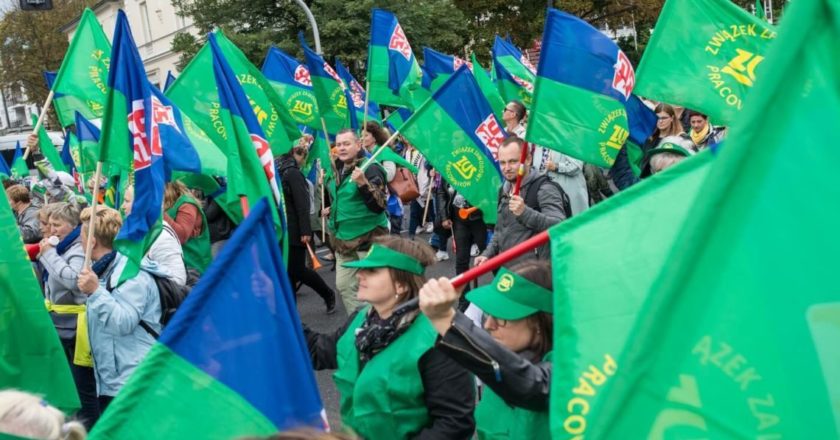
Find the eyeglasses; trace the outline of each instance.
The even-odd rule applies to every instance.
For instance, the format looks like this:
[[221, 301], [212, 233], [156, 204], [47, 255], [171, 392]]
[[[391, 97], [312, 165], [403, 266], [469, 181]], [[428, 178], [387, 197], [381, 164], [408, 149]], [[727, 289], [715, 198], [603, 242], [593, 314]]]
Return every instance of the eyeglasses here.
[[488, 321], [492, 320], [495, 322], [495, 326], [501, 328], [505, 327], [507, 326], [509, 321], [505, 319], [501, 319], [494, 317], [490, 315], [484, 315], [485, 323]]
[[671, 119], [671, 116], [659, 116], [658, 119], [661, 120], [666, 120]]
[[515, 112], [514, 110], [509, 108], [505, 108], [504, 111], [505, 112]]
[[307, 153], [307, 150], [302, 148], [297, 148], [297, 147], [293, 149], [293, 154], [300, 156], [305, 157]]

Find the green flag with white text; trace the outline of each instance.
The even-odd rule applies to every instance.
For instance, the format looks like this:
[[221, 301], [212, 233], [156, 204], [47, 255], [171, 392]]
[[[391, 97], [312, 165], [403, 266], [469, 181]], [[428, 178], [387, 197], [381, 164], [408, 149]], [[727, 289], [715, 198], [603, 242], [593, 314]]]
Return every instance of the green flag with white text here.
[[840, 39], [840, 3], [835, 0], [792, 1], [779, 28], [779, 39], [768, 49], [766, 65], [703, 184], [703, 196], [695, 200], [663, 266], [650, 269], [660, 271], [619, 358], [611, 389], [603, 398], [603, 405], [588, 407], [587, 438], [795, 438], [824, 439], [840, 437], [840, 297], [836, 283], [840, 191], [832, 181], [832, 167], [840, 158], [840, 151], [824, 141], [823, 128], [840, 119], [840, 64], [836, 60]]
[[758, 77], [767, 72], [764, 66], [767, 48], [776, 35], [775, 27], [745, 11], [729, 0], [667, 0], [636, 72], [635, 94], [656, 100], [696, 110], [708, 115], [714, 124], [732, 125], [743, 110], [744, 99]]

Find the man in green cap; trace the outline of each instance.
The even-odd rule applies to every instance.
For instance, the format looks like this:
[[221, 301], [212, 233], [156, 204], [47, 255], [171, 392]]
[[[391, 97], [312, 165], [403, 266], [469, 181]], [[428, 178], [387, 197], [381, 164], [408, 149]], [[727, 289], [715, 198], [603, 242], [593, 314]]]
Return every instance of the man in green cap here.
[[360, 141], [352, 129], [343, 129], [336, 136], [336, 157], [334, 173], [325, 183], [330, 193], [330, 206], [325, 209], [325, 215], [329, 215], [329, 226], [337, 259], [336, 278], [336, 285], [348, 314], [353, 312], [360, 304], [356, 297], [358, 282], [356, 278], [357, 268], [347, 267], [346, 263], [362, 258], [367, 252], [374, 238], [388, 233], [389, 222], [386, 214], [387, 198], [385, 172], [379, 164], [374, 162], [363, 171], [360, 167], [366, 160]]

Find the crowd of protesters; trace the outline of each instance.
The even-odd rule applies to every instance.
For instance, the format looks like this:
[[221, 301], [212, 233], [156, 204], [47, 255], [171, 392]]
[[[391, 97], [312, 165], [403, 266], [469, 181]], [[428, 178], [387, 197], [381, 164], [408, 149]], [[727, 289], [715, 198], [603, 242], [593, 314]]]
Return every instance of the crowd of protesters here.
[[[713, 126], [704, 114], [661, 103], [653, 107], [658, 119], [656, 130], [642, 147], [640, 162], [632, 165], [627, 150], [622, 148], [612, 170], [601, 169], [524, 140], [529, 115], [521, 101], [507, 103], [503, 119], [508, 136], [497, 151], [502, 178], [495, 225], [439, 174], [402, 136], [387, 144], [390, 134], [376, 122], [368, 122], [360, 133], [348, 129], [338, 132], [331, 153], [330, 174], [318, 173], [310, 180], [304, 175], [312, 139], [302, 138], [291, 151], [274, 159], [285, 200], [288, 230], [288, 275], [295, 289], [307, 284], [323, 299], [326, 313], [335, 313], [340, 299], [348, 316], [340, 327], [324, 334], [303, 328], [315, 369], [332, 369], [341, 398], [342, 422], [349, 432], [367, 438], [487, 438], [548, 438], [548, 409], [553, 329], [549, 246], [542, 246], [504, 265], [490, 284], [472, 289], [455, 289], [447, 278], [426, 279], [426, 269], [454, 251], [456, 275], [489, 259], [639, 181], [630, 165], [638, 166], [642, 179], [722, 141], [726, 129]], [[135, 198], [131, 183], [106, 179], [86, 185], [101, 190], [95, 215], [87, 192], [67, 173], [58, 172], [39, 154], [36, 136], [27, 143], [37, 164], [29, 177], [3, 181], [7, 197], [43, 291], [44, 299], [70, 366], [82, 406], [76, 418], [89, 429], [119, 391], [161, 333], [160, 279], [184, 287], [195, 285], [236, 227], [216, 197], [177, 180], [166, 183], [161, 231], [152, 242], [136, 274], [127, 274], [127, 257], [116, 250], [115, 240]], [[59, 411], [47, 405], [34, 405], [31, 396], [13, 390], [0, 392], [0, 431], [40, 438], [84, 438], [81, 424], [67, 425]], [[318, 246], [325, 246], [337, 272], [335, 292], [309, 262]], [[381, 147], [393, 153], [363, 170], [361, 165]], [[416, 187], [413, 195], [406, 195], [405, 185]], [[428, 241], [418, 239], [423, 232], [430, 233]], [[9, 408], [21, 408], [13, 418]], [[518, 172], [524, 156], [524, 174]]]

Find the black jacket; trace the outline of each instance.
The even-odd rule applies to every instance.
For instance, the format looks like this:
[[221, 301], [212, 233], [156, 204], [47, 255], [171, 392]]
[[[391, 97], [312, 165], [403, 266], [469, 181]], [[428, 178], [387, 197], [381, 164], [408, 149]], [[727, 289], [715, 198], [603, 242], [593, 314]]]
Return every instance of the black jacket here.
[[[432, 348], [419, 359], [418, 366], [425, 393], [425, 402], [431, 423], [414, 437], [414, 439], [470, 439], [475, 429], [474, 411], [475, 403], [475, 385], [472, 375], [437, 348]], [[337, 369], [337, 343], [360, 311], [353, 312], [344, 324], [332, 333], [325, 334], [317, 333], [304, 326], [304, 332], [314, 369]]]
[[549, 406], [549, 398], [552, 369], [552, 363], [540, 361], [534, 363], [500, 345], [487, 332], [477, 327], [468, 317], [457, 311], [452, 326], [443, 337], [438, 339], [437, 348], [479, 378], [509, 405], [533, 411], [547, 411]]
[[208, 198], [204, 206], [204, 211], [208, 226], [210, 241], [212, 243], [227, 239], [232, 235], [235, 226], [231, 220], [219, 204], [212, 198]]
[[283, 194], [285, 201], [288, 231], [290, 246], [302, 247], [301, 236], [308, 236], [312, 234], [310, 222], [310, 206], [309, 187], [294, 158], [288, 155], [284, 155], [275, 159], [275, 165], [281, 178]]

